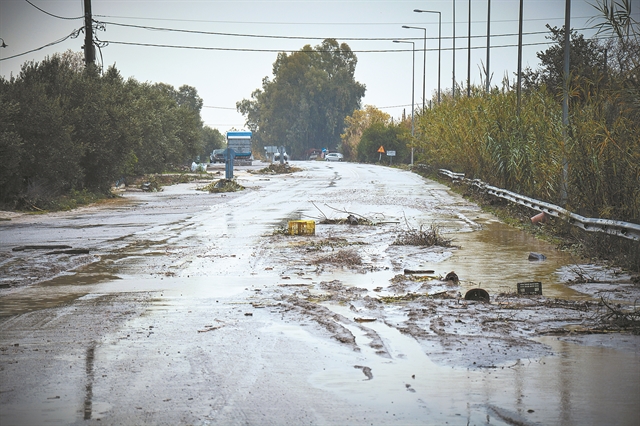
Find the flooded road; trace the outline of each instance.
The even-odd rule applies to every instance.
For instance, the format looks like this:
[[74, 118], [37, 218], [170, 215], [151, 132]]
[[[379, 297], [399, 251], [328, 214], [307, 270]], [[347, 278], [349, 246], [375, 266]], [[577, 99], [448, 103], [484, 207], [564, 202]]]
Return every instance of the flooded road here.
[[[297, 162], [303, 171], [286, 175], [259, 175], [237, 170], [238, 182], [248, 189], [240, 193], [210, 194], [197, 191], [198, 183], [167, 187], [160, 193], [127, 193], [117, 202], [67, 213], [36, 216], [15, 215], [0, 224], [0, 264], [3, 274], [0, 291], [0, 415], [3, 424], [479, 424], [528, 425], [637, 424], [640, 413], [640, 336], [620, 333], [586, 334], [577, 331], [594, 328], [604, 308], [596, 306], [601, 295], [624, 305], [638, 297], [638, 290], [623, 273], [613, 276], [605, 270], [580, 264], [570, 255], [502, 223], [439, 184], [402, 170], [347, 163]], [[452, 242], [450, 247], [394, 246], [398, 234], [422, 227], [435, 227]], [[288, 236], [280, 232], [291, 219], [317, 220], [315, 236]], [[542, 281], [544, 298], [519, 298], [514, 295], [517, 282]], [[81, 254], [52, 254], [52, 249], [13, 250], [15, 247], [64, 245], [90, 250]], [[491, 304], [467, 301], [459, 296], [479, 286], [491, 294]], [[568, 287], [566, 281], [578, 269], [600, 279], [595, 283]], [[349, 212], [374, 221], [376, 225], [321, 224], [346, 217]], [[415, 279], [403, 274], [404, 268], [434, 271]], [[545, 262], [528, 261], [529, 252], [545, 254]], [[457, 284], [443, 280], [452, 270], [460, 280]]]

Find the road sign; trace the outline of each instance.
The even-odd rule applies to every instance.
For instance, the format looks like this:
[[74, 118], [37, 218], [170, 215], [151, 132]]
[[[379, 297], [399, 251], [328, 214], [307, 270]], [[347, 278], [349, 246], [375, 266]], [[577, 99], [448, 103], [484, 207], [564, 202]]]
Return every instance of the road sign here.
[[391, 151], [387, 151], [387, 155], [390, 156], [396, 156], [396, 151], [393, 151], [389, 150]]
[[377, 152], [380, 153], [384, 153], [385, 151], [383, 147], [384, 146], [380, 146], [380, 147]]

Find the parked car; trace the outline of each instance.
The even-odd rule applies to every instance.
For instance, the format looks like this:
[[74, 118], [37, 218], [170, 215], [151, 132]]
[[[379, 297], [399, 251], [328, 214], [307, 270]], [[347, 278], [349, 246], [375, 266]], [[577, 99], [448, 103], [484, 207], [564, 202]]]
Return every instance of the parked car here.
[[212, 163], [219, 163], [217, 162], [223, 163], [225, 162], [224, 153], [225, 149], [215, 149], [210, 156], [210, 159]]
[[[277, 151], [274, 155], [274, 160], [275, 162], [279, 162], [280, 160], [280, 153], [278, 152]], [[285, 162], [288, 162], [289, 158], [287, 153], [285, 151], [283, 157]]]
[[325, 155], [325, 160], [328, 161], [343, 161], [343, 155], [340, 153], [329, 153]]

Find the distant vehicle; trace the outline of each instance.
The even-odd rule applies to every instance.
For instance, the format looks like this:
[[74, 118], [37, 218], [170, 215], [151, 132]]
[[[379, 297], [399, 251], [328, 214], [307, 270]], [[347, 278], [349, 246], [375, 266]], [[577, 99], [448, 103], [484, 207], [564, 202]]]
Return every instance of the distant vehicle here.
[[239, 160], [249, 161], [253, 159], [252, 152], [252, 131], [229, 131], [226, 133], [227, 143], [227, 147], [233, 149], [235, 154], [235, 159], [236, 163]]
[[223, 163], [225, 162], [224, 153], [225, 149], [215, 149], [210, 156], [210, 159], [212, 163], [219, 163], [217, 162]]
[[328, 161], [339, 161], [337, 162], [343, 161], [343, 155], [340, 153], [329, 153], [325, 155], [325, 160]]
[[318, 149], [313, 148], [306, 151], [306, 156], [308, 160], [317, 160], [321, 155], [322, 151], [319, 149]]
[[[274, 155], [274, 161], [279, 162], [280, 160], [280, 153], [278, 152], [277, 151]], [[288, 162], [289, 161], [289, 157], [287, 153], [285, 151], [283, 156], [284, 160], [284, 161]]]

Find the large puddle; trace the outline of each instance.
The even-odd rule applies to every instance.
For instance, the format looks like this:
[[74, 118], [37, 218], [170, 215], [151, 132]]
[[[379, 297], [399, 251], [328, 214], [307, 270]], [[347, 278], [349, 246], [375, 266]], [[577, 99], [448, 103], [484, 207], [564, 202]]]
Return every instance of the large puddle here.
[[[544, 337], [536, 340], [550, 347], [555, 355], [534, 359], [523, 359], [493, 368], [471, 370], [440, 365], [432, 362], [422, 346], [414, 339], [381, 322], [367, 324], [377, 332], [390, 350], [390, 357], [379, 357], [365, 344], [370, 338], [357, 327], [349, 327], [363, 350], [350, 365], [344, 358], [351, 359], [353, 355], [336, 351], [332, 367], [313, 373], [308, 380], [314, 387], [334, 393], [357, 406], [368, 406], [375, 411], [384, 410], [390, 422], [413, 424], [492, 424], [504, 425], [561, 424], [573, 425], [596, 424], [636, 425], [640, 414], [640, 407], [630, 395], [637, 395], [640, 381], [640, 358], [637, 353], [598, 346], [583, 346], [560, 340], [556, 337]], [[308, 342], [314, 338], [306, 331], [286, 325], [271, 325], [262, 332], [283, 333], [291, 338]], [[348, 309], [333, 306], [333, 310], [347, 314]]]

